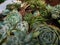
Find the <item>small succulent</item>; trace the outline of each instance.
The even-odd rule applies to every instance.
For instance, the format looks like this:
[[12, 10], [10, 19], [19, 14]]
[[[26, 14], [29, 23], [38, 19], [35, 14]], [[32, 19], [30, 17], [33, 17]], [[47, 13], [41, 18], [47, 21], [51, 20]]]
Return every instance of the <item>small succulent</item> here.
[[29, 28], [29, 29], [33, 29], [37, 28], [38, 24], [39, 26], [40, 24], [45, 22], [47, 20], [45, 19], [44, 18], [39, 15], [41, 14], [33, 13], [35, 14], [27, 13], [28, 14], [24, 16], [24, 20], [28, 22]]
[[17, 24], [15, 29], [22, 30], [20, 31], [28, 32], [29, 26], [27, 22], [25, 21], [23, 21]]
[[18, 10], [20, 8], [21, 4], [19, 3], [11, 3], [13, 4], [8, 4], [6, 7], [6, 9], [10, 10], [17, 9]]
[[52, 13], [52, 17], [53, 19], [57, 19], [60, 18], [60, 5], [58, 5], [54, 7], [51, 12]]
[[54, 19], [58, 19], [59, 17], [59, 13], [58, 9], [54, 8], [51, 13], [52, 13], [52, 18]]
[[2, 11], [2, 15], [6, 15], [7, 16], [10, 12], [11, 11], [7, 9]]

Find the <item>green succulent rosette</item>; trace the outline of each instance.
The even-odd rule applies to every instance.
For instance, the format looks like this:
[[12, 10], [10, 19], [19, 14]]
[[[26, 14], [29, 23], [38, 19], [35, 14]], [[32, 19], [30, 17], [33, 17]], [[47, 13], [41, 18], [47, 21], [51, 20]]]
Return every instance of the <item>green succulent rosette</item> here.
[[17, 23], [22, 21], [22, 17], [20, 13], [19, 15], [19, 12], [16, 10], [14, 10], [8, 14], [7, 17], [4, 18], [4, 22], [6, 26], [7, 25], [10, 29], [11, 26], [11, 30]]
[[36, 33], [38, 30], [39, 35], [38, 33], [39, 36], [38, 36], [40, 44], [43, 45], [58, 45], [58, 42], [59, 36], [57, 31], [51, 27], [46, 25], [41, 25], [36, 29]]

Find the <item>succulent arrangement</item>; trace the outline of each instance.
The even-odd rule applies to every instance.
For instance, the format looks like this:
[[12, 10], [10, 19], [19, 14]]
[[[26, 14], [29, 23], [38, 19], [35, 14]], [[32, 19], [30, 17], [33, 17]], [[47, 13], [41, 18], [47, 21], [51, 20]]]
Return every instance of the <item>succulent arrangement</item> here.
[[60, 23], [60, 12], [59, 8], [60, 10], [60, 5], [54, 6], [55, 7], [46, 4], [44, 0], [24, 0], [23, 2], [21, 1], [23, 3], [17, 3], [19, 2], [15, 3], [17, 2], [13, 2], [13, 4], [9, 4], [5, 7], [7, 8], [2, 12], [2, 15], [6, 15], [5, 16], [1, 22], [0, 20], [0, 45], [60, 45], [59, 43], [60, 41], [60, 30], [57, 26], [48, 24], [47, 22], [48, 22], [54, 19], [57, 20], [57, 21], [60, 25], [59, 21]]

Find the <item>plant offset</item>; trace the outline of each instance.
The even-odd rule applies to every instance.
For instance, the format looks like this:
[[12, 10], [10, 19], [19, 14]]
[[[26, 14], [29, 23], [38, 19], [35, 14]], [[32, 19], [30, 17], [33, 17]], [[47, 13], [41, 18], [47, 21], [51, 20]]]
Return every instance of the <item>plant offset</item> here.
[[[12, 3], [14, 4], [9, 4], [7, 5], [5, 10], [3, 11], [1, 15], [3, 16], [3, 17], [0, 22], [0, 45], [60, 45], [59, 43], [60, 41], [60, 30], [58, 25], [60, 25], [60, 5], [58, 5], [54, 6], [54, 7], [47, 4], [46, 4], [44, 0], [25, 0], [23, 2], [21, 1], [17, 1]], [[52, 24], [52, 19], [53, 20], [56, 21], [56, 22], [53, 22], [54, 24]], [[56, 23], [57, 22], [59, 24], [56, 24]]]

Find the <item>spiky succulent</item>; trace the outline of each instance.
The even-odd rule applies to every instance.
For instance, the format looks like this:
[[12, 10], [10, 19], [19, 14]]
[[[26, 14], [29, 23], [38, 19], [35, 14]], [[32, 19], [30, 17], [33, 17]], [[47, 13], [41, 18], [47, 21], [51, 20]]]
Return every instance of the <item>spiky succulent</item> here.
[[26, 13], [28, 14], [24, 16], [24, 20], [28, 22], [29, 28], [29, 30], [33, 30], [33, 29], [37, 28], [38, 25], [45, 23], [46, 19], [44, 19], [44, 18], [39, 15], [41, 14], [35, 13], [36, 14]]

